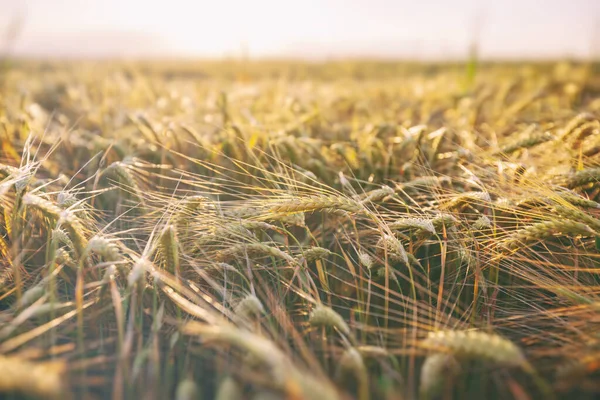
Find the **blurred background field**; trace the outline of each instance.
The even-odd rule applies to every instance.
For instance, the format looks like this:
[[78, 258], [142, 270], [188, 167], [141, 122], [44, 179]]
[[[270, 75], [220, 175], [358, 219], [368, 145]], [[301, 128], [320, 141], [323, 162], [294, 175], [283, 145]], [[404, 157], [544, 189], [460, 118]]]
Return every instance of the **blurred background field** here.
[[[594, 399], [600, 392], [600, 283], [600, 70], [594, 54], [595, 1], [548, 1], [533, 18], [526, 1], [480, 6], [474, 2], [424, 2], [420, 5], [356, 1], [284, 6], [267, 0], [254, 3], [185, 6], [183, 2], [117, 2], [28, 1], [25, 8], [11, 2], [0, 2], [7, 15], [0, 80], [0, 398], [21, 399], [326, 399]], [[429, 44], [419, 56], [407, 44], [415, 37]], [[293, 47], [297, 36], [312, 45]], [[302, 15], [315, 26], [303, 26]]]

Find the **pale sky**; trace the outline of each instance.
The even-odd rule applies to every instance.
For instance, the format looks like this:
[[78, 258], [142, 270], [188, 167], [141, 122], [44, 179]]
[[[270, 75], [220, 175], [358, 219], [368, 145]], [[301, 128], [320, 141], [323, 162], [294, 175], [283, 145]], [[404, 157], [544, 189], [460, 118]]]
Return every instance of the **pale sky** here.
[[245, 47], [251, 57], [271, 57], [284, 56], [317, 58], [340, 57], [444, 58], [465, 56], [472, 38], [477, 38], [481, 55], [488, 58], [551, 57], [570, 56], [587, 57], [594, 52], [600, 55], [600, 0], [264, 0], [0, 0], [0, 46], [6, 47], [5, 32], [11, 21], [22, 20], [21, 28], [10, 49], [16, 55], [83, 57], [186, 55], [198, 57], [219, 57], [227, 55], [240, 55]]

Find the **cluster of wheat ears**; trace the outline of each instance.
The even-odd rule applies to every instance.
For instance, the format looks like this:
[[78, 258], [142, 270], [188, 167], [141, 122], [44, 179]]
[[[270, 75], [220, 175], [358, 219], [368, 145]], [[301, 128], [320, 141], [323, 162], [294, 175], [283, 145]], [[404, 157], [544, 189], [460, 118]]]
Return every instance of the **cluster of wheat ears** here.
[[600, 81], [591, 65], [483, 65], [472, 82], [464, 80], [463, 67], [360, 63], [313, 65], [274, 63], [178, 65], [20, 63], [0, 80], [0, 398], [287, 399], [473, 399], [592, 398], [600, 393], [600, 97]]

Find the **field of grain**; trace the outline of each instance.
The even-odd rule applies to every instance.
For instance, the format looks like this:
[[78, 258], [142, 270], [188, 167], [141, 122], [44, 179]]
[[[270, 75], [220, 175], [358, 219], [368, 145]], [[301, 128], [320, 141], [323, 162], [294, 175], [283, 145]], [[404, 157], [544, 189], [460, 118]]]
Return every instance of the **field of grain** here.
[[311, 63], [230, 61], [226, 62], [15, 62], [1, 64], [0, 86], [0, 397], [46, 399], [323, 399], [508, 399], [595, 398], [600, 392], [600, 78], [595, 65], [570, 63], [465, 65], [368, 62]]

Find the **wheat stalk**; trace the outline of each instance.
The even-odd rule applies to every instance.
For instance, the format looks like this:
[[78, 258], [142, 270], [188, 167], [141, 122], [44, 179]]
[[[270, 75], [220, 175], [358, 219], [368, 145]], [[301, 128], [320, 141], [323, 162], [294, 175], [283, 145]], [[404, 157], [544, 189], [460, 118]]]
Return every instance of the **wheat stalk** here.
[[510, 341], [497, 335], [476, 331], [438, 331], [436, 332], [431, 332], [425, 340], [421, 343], [424, 347], [438, 351], [447, 352], [459, 358], [467, 358], [484, 360], [500, 366], [525, 366], [526, 360], [520, 349]]
[[395, 190], [388, 186], [383, 186], [379, 189], [375, 189], [365, 194], [363, 198], [360, 200], [362, 203], [377, 202], [383, 200], [387, 198], [395, 195]]
[[501, 242], [501, 247], [510, 250], [515, 249], [524, 244], [533, 242], [549, 238], [559, 234], [564, 235], [579, 236], [577, 235], [587, 236], [594, 235], [595, 232], [588, 226], [579, 222], [568, 220], [552, 220], [550, 221], [545, 221], [533, 224], [520, 229], [514, 232], [506, 239]]
[[353, 213], [359, 213], [365, 210], [363, 206], [357, 201], [340, 196], [334, 196], [317, 195], [309, 197], [300, 197], [288, 200], [285, 200], [270, 206], [269, 211], [276, 213], [296, 213], [300, 212], [329, 211], [341, 210]]
[[374, 261], [372, 257], [367, 253], [363, 252], [359, 252], [358, 255], [358, 259], [360, 264], [370, 270], [372, 269], [374, 265]]
[[582, 223], [593, 229], [596, 233], [600, 232], [600, 220], [580, 210], [570, 207], [558, 205], [553, 208], [558, 214], [570, 220], [577, 221]]
[[381, 252], [386, 253], [391, 260], [396, 261], [403, 262], [405, 265], [409, 265], [409, 261], [408, 256], [401, 242], [395, 237], [391, 235], [385, 234], [378, 240], [376, 246]]
[[178, 275], [180, 272], [180, 265], [179, 246], [177, 236], [177, 230], [175, 225], [167, 224], [162, 230], [158, 238], [159, 247], [165, 268], [171, 273]]
[[350, 328], [341, 316], [335, 311], [332, 308], [319, 304], [310, 313], [308, 322], [311, 326], [318, 327], [334, 328], [348, 337], [350, 334]]
[[600, 168], [593, 168], [589, 169], [585, 169], [577, 172], [566, 178], [566, 186], [570, 189], [572, 189], [583, 186], [600, 181]]
[[407, 230], [409, 229], [418, 231], [422, 234], [430, 234], [435, 235], [436, 231], [435, 227], [433, 223], [430, 219], [420, 218], [403, 218], [388, 224], [388, 227], [393, 230]]
[[132, 174], [129, 166], [126, 162], [116, 161], [107, 167], [104, 171], [105, 174], [112, 173], [118, 178], [120, 183], [125, 185], [128, 190], [131, 190], [136, 199], [140, 202], [142, 206], [145, 206], [144, 198], [141, 190], [136, 180]]
[[564, 200], [573, 205], [577, 207], [586, 208], [600, 208], [600, 203], [586, 198], [580, 195], [569, 190], [564, 190], [557, 193], [557, 194], [560, 199]]
[[350, 378], [358, 380], [358, 400], [367, 400], [369, 397], [369, 383], [368, 372], [361, 354], [356, 348], [351, 347], [346, 349], [339, 360], [338, 369], [338, 375], [342, 381], [346, 375], [350, 375]]
[[243, 319], [247, 319], [252, 317], [261, 315], [265, 313], [265, 309], [262, 303], [255, 295], [249, 294], [242, 299], [235, 305], [234, 309], [234, 313], [239, 317]]
[[434, 398], [441, 393], [456, 376], [459, 372], [460, 366], [458, 362], [452, 354], [433, 354], [427, 357], [421, 368], [419, 389], [420, 397], [425, 400]]
[[93, 253], [97, 254], [102, 257], [105, 261], [110, 262], [114, 262], [120, 260], [120, 252], [119, 248], [114, 241], [111, 241], [104, 237], [98, 235], [91, 238], [88, 242], [86, 253]]
[[553, 135], [548, 132], [534, 134], [533, 133], [522, 139], [506, 146], [501, 149], [500, 152], [502, 154], [511, 154], [519, 150], [531, 148], [538, 145], [555, 139]]
[[324, 259], [332, 255], [333, 254], [330, 250], [320, 247], [315, 246], [305, 250], [303, 250], [302, 256], [307, 262], [311, 262]]

